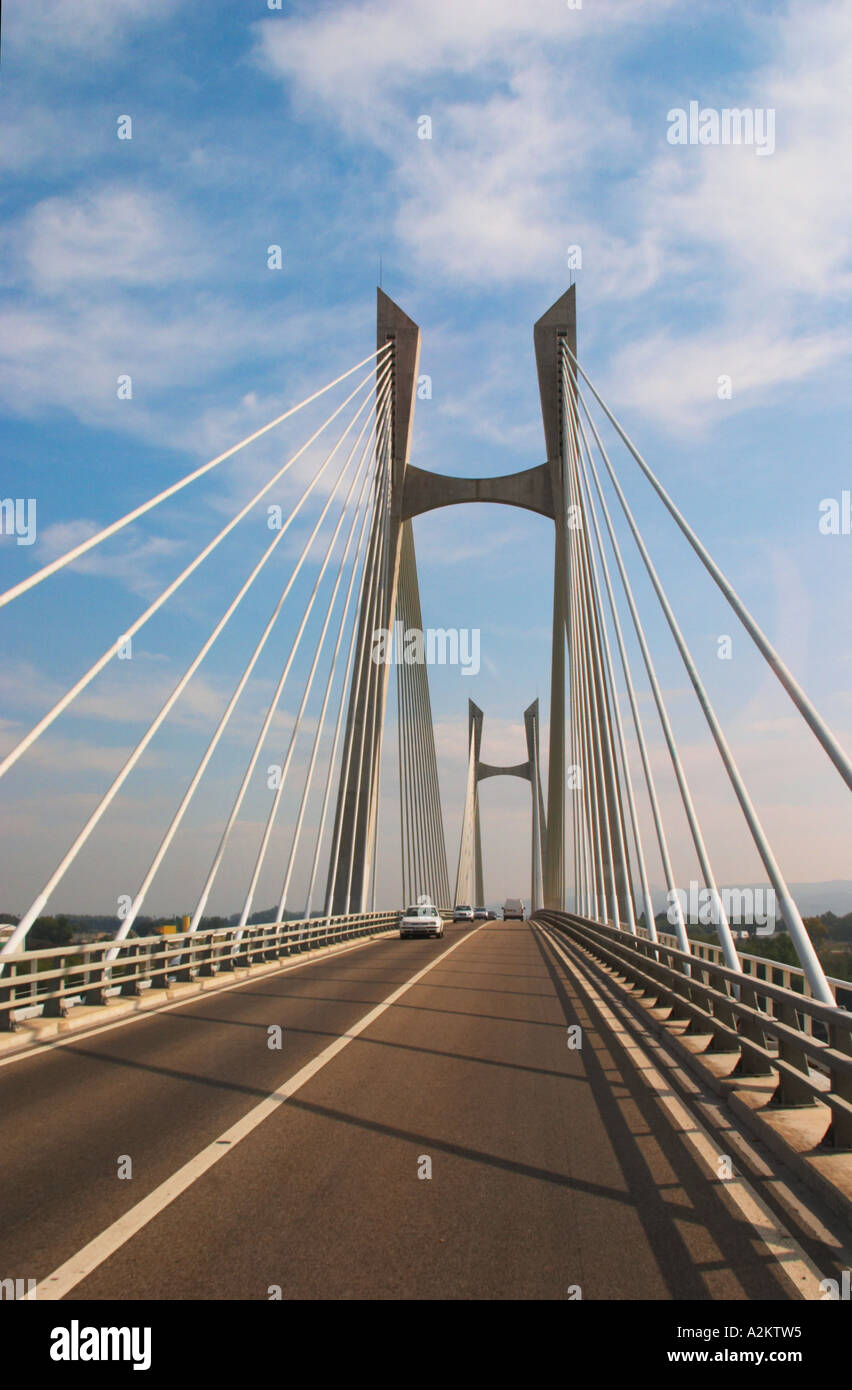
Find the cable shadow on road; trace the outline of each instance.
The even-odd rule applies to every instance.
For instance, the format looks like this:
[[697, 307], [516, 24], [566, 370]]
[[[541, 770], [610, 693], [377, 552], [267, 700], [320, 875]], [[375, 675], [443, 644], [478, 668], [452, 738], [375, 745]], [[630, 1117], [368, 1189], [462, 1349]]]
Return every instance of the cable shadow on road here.
[[[576, 1003], [568, 994], [558, 958], [551, 957], [538, 933], [533, 934], [569, 1023], [581, 1023], [587, 1036], [591, 1020], [579, 1016], [577, 1004], [598, 1016], [592, 1027], [599, 1047], [583, 1046], [583, 1055], [588, 1081], [611, 1143], [631, 1189], [636, 1212], [657, 1259], [660, 1273], [676, 1299], [708, 1301], [714, 1298], [702, 1276], [714, 1270], [730, 1270], [749, 1299], [787, 1301], [771, 1267], [776, 1260], [769, 1250], [756, 1248], [756, 1232], [722, 1202], [707, 1174], [662, 1114], [658, 1104], [627, 1053], [591, 1000], [581, 997]], [[682, 1221], [680, 1210], [673, 1211], [640, 1146], [622, 1109], [624, 1102], [613, 1093], [613, 1079], [606, 1074], [598, 1050], [608, 1053], [618, 1068], [620, 1081], [693, 1207], [693, 1221], [708, 1231], [724, 1259], [697, 1265], [676, 1223]]]
[[[271, 1092], [269, 1087], [264, 1088], [204, 1075], [199, 1073], [102, 1053], [76, 1045], [67, 1049], [72, 1054], [83, 1058], [179, 1081], [241, 1093], [253, 1098], [266, 1098]], [[387, 1041], [363, 1034], [354, 1040], [357, 1044], [479, 1065], [578, 1082], [583, 1079], [560, 1071], [413, 1044]], [[341, 1036], [341, 1032], [285, 1025], [285, 1036], [290, 1033], [303, 1037], [333, 1040]], [[252, 1024], [205, 1016], [204, 1022], [251, 1028], [266, 1032], [267, 1023]], [[195, 1021], [194, 1016], [177, 1016], [183, 1022]], [[302, 1065], [311, 1058], [307, 1057], [293, 1064]], [[272, 1054], [280, 1059], [282, 1054]]]

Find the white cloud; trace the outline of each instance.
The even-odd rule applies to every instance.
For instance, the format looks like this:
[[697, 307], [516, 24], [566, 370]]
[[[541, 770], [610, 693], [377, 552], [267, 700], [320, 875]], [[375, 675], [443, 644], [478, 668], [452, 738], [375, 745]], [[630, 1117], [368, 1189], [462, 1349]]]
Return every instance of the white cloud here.
[[[602, 394], [611, 401], [617, 396], [620, 404], [634, 407], [670, 427], [688, 432], [721, 420], [723, 413], [762, 403], [778, 386], [795, 384], [852, 350], [852, 334], [838, 331], [796, 336], [779, 326], [774, 330], [766, 320], [747, 329], [732, 323], [728, 327], [682, 337], [660, 332], [618, 352], [607, 371], [612, 386]], [[722, 374], [732, 377], [731, 400], [718, 397], [718, 379]]]
[[[164, 573], [162, 561], [167, 560], [182, 548], [182, 542], [162, 536], [122, 539], [118, 554], [113, 546], [109, 553], [96, 549], [74, 562], [72, 568], [78, 572], [107, 578], [113, 583], [122, 583], [133, 593], [149, 599], [161, 591], [172, 576], [172, 565]], [[83, 519], [53, 523], [40, 530], [37, 544], [34, 550], [34, 560], [39, 566], [49, 563], [101, 529], [96, 523]]]
[[9, 56], [20, 50], [26, 53], [28, 60], [35, 58], [42, 62], [65, 60], [69, 53], [85, 54], [86, 61], [102, 60], [128, 41], [137, 26], [158, 23], [177, 9], [178, 0], [112, 0], [74, 0], [73, 5], [64, 0], [7, 0], [4, 15], [4, 41]]
[[[445, 0], [421, 10], [405, 10], [387, 2], [344, 7], [309, 20], [259, 26], [259, 56], [266, 66], [286, 79], [308, 103], [319, 104], [354, 138], [373, 140], [392, 162], [398, 197], [396, 231], [407, 253], [421, 268], [466, 283], [551, 282], [567, 278], [567, 246], [578, 240], [578, 198], [571, 185], [615, 149], [628, 150], [635, 138], [627, 120], [594, 89], [600, 73], [589, 73], [579, 55], [578, 39], [598, 33], [607, 42], [667, 9], [667, 0], [596, 4], [593, 11], [574, 11], [546, 0], [519, 7], [513, 0], [478, 0], [463, 7]], [[442, 93], [423, 102], [433, 121], [432, 140], [418, 140], [411, 89], [446, 78], [489, 77], [486, 97], [467, 96], [461, 101]], [[625, 246], [610, 236], [599, 245], [598, 258], [607, 275], [624, 285]], [[630, 282], [635, 293], [648, 278], [649, 251], [637, 252], [644, 270]]]
[[210, 269], [201, 235], [194, 235], [185, 214], [179, 213], [163, 195], [114, 185], [97, 191], [43, 200], [27, 216], [18, 232], [29, 279], [38, 291], [57, 292], [85, 287], [90, 292], [102, 292], [114, 285], [164, 287], [177, 279], [195, 278]]
[[270, 20], [258, 26], [259, 57], [274, 70], [288, 76], [313, 97], [339, 110], [351, 109], [354, 101], [363, 112], [374, 109], [383, 92], [411, 88], [413, 78], [422, 79], [438, 70], [458, 74], [482, 73], [492, 64], [511, 65], [532, 50], [570, 46], [595, 33], [611, 36], [621, 27], [640, 26], [672, 6], [673, 0], [598, 0], [584, 10], [573, 10], [553, 0], [529, 0], [521, 6], [514, 0], [469, 0], [462, 6], [454, 0], [434, 0], [427, 6], [402, 6], [395, 0], [370, 0], [323, 11], [309, 19]]
[[[219, 290], [218, 262], [203, 228], [194, 215], [157, 190], [113, 185], [41, 201], [5, 232], [6, 276], [14, 289], [0, 313], [0, 401], [12, 414], [37, 418], [64, 408], [83, 423], [185, 448], [198, 457], [207, 440], [210, 457], [243, 436], [242, 420], [255, 429], [350, 363], [340, 359], [341, 340], [355, 323], [363, 324], [363, 307], [310, 312], [300, 307], [283, 312], [275, 299], [254, 303]], [[223, 406], [218, 377], [249, 361], [268, 384], [271, 367], [295, 349], [301, 354], [283, 382], [264, 394], [246, 393], [239, 404]], [[305, 353], [305, 343], [328, 344], [331, 361], [315, 371]], [[118, 399], [118, 377], [130, 375], [133, 399]], [[352, 387], [352, 381], [334, 400], [341, 400]]]
[[[852, 122], [846, 95], [852, 82], [852, 37], [845, 0], [789, 8], [761, 24], [770, 60], [744, 77], [731, 97], [719, 88], [695, 95], [703, 102], [777, 108], [777, 150], [759, 159], [752, 148], [672, 147], [665, 143], [667, 101], [661, 99], [656, 136], [653, 87], [644, 111], [629, 116], [611, 69], [614, 53], [668, 8], [663, 4], [596, 4], [579, 12], [542, 0], [521, 7], [509, 0], [458, 5], [449, 0], [404, 12], [390, 0], [374, 0], [258, 27], [258, 56], [304, 104], [337, 122], [348, 138], [371, 142], [387, 157], [397, 210], [395, 228], [403, 253], [419, 273], [473, 288], [566, 281], [568, 244], [582, 246], [585, 313], [658, 290], [681, 290], [695, 304], [706, 303], [709, 322], [687, 334], [676, 324], [643, 340], [633, 321], [627, 335], [635, 345], [617, 363], [618, 396], [679, 430], [713, 413], [717, 375], [734, 375], [735, 408], [765, 402], [768, 393], [809, 376], [849, 354], [849, 335], [824, 321], [824, 311], [852, 288], [852, 189], [837, 172], [847, 166]], [[417, 140], [415, 102], [433, 120], [433, 140]]]
[[772, 62], [745, 80], [746, 98], [737, 104], [776, 109], [777, 148], [771, 157], [756, 158], [751, 148], [717, 147], [672, 150], [666, 157], [673, 177], [662, 181], [656, 195], [656, 217], [667, 215], [673, 234], [700, 254], [701, 247], [722, 254], [728, 268], [747, 280], [753, 295], [769, 285], [780, 287], [788, 299], [793, 293], [832, 297], [852, 289], [852, 186], [839, 172], [847, 168], [852, 125], [848, 94], [852, 81], [852, 30], [848, 1], [791, 6], [772, 30], [779, 49]]

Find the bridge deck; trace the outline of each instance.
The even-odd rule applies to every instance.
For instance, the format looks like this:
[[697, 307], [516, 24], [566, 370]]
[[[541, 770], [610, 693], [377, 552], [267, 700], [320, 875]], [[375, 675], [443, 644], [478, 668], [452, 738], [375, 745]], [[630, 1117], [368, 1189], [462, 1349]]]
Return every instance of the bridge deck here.
[[[278, 1284], [285, 1298], [563, 1298], [578, 1284], [584, 1299], [789, 1299], [796, 1293], [766, 1245], [675, 1128], [642, 1071], [535, 927], [497, 922], [478, 928], [450, 928], [439, 942], [385, 940], [305, 964], [0, 1067], [0, 1100], [7, 1122], [0, 1206], [4, 1274], [43, 1280], [167, 1180], [428, 963], [435, 966], [251, 1132], [167, 1205], [159, 1196], [137, 1233], [99, 1248], [71, 1298], [262, 1299]], [[568, 1049], [566, 1028], [579, 1022], [585, 1030], [582, 1050]], [[283, 1025], [283, 1050], [269, 1050], [266, 1030]], [[116, 1178], [120, 1155], [132, 1157], [133, 1179]], [[432, 1160], [431, 1180], [418, 1178], [423, 1155]]]

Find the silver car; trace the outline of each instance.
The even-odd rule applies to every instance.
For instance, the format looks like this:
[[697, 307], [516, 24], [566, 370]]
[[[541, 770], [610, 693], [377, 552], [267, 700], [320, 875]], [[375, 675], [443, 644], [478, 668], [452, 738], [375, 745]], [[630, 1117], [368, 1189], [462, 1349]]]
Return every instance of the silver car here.
[[425, 936], [444, 937], [444, 924], [443, 919], [437, 909], [431, 905], [418, 904], [407, 908], [400, 918], [399, 927], [399, 938], [414, 936]]

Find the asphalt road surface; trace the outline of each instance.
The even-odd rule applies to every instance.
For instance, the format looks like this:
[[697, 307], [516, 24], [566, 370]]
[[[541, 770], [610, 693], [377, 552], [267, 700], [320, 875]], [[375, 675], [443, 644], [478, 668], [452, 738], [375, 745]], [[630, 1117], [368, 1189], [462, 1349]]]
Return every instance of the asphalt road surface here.
[[[329, 956], [22, 1058], [0, 1068], [3, 1152], [0, 1192], [0, 1276], [39, 1280], [39, 1298], [232, 1300], [283, 1299], [567, 1299], [790, 1299], [798, 1296], [782, 1261], [676, 1127], [636, 1059], [540, 931], [528, 924], [499, 922], [449, 927], [442, 941], [385, 939]], [[296, 1076], [299, 1085], [287, 1099], [269, 1097]], [[569, 1027], [582, 1026], [582, 1047], [569, 1047]], [[393, 994], [394, 1001], [358, 1031], [356, 1026]], [[281, 1048], [270, 1047], [270, 1029], [281, 1028]]]

